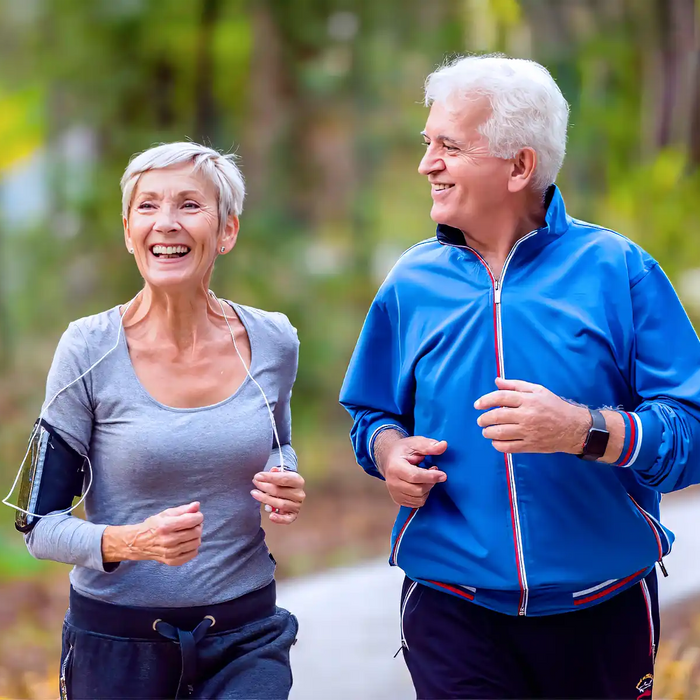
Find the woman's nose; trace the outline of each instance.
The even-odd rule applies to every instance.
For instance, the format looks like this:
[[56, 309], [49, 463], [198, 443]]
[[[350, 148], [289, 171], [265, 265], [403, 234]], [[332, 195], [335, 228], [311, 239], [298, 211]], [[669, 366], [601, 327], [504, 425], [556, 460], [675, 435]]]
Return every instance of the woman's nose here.
[[170, 207], [164, 206], [158, 210], [154, 227], [154, 229], [161, 232], [167, 232], [180, 229], [180, 225], [177, 216], [177, 212]]

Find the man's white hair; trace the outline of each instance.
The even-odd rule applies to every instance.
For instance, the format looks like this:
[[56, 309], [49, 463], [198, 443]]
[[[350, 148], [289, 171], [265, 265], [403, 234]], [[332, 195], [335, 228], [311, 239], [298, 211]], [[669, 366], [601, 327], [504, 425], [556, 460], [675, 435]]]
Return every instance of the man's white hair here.
[[122, 216], [127, 219], [129, 213], [135, 188], [141, 175], [147, 171], [161, 169], [192, 162], [194, 172], [198, 172], [215, 187], [217, 191], [219, 230], [223, 230], [229, 217], [233, 215], [239, 216], [242, 211], [245, 194], [245, 183], [241, 172], [235, 162], [236, 156], [232, 154], [224, 155], [213, 149], [192, 142], [176, 142], [157, 146], [135, 155], [130, 161], [121, 179], [122, 201]]
[[488, 97], [493, 113], [479, 128], [479, 132], [487, 138], [492, 155], [502, 158], [512, 158], [524, 147], [534, 148], [538, 161], [533, 177], [533, 187], [542, 192], [555, 181], [565, 156], [569, 105], [547, 69], [534, 61], [509, 58], [500, 54], [459, 57], [449, 62], [428, 76], [425, 85], [425, 106], [437, 102], [451, 109], [459, 109], [459, 101], [480, 96]]

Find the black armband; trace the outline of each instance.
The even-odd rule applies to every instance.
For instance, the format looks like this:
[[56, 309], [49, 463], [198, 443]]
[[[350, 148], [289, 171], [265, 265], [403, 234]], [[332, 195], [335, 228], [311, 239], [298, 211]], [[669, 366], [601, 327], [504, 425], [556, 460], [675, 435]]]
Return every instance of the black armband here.
[[74, 497], [82, 495], [86, 459], [75, 450], [43, 419], [35, 424], [30, 441], [29, 453], [21, 474], [18, 507], [30, 514], [18, 511], [15, 520], [15, 528], [21, 532], [26, 533], [32, 530], [39, 518], [52, 512], [67, 510], [71, 507]]

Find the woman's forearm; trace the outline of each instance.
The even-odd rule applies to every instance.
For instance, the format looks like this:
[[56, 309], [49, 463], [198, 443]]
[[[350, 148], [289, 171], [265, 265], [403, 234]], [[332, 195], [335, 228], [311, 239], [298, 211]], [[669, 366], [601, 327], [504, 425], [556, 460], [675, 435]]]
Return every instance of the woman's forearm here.
[[25, 541], [30, 554], [37, 559], [51, 560], [63, 563], [80, 566], [100, 571], [105, 571], [101, 547], [102, 536], [106, 526], [89, 522], [67, 514], [41, 518], [30, 532], [25, 535]]
[[130, 545], [134, 542], [137, 533], [135, 525], [125, 525], [123, 526], [107, 526], [103, 532], [101, 545], [102, 557], [104, 563], [115, 563], [127, 560], [133, 560], [137, 559], [136, 552]]

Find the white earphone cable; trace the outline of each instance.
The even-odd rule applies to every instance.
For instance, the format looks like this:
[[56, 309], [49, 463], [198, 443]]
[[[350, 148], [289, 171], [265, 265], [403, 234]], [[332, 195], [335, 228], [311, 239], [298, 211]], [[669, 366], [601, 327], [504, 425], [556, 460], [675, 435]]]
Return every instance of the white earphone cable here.
[[89, 480], [85, 492], [76, 504], [65, 510], [45, 515], [37, 514], [23, 509], [9, 502], [9, 499], [14, 491], [20, 478], [27, 458], [30, 452], [33, 440], [41, 428], [40, 423], [46, 412], [56, 399], [61, 394], [89, 373], [118, 347], [123, 327], [123, 319], [131, 305], [141, 292], [139, 292], [134, 298], [127, 303], [120, 317], [117, 339], [113, 347], [109, 350], [87, 370], [56, 393], [41, 411], [38, 419], [30, 435], [28, 448], [22, 461], [10, 491], [2, 501], [2, 503], [26, 515], [39, 518], [60, 516], [71, 512], [83, 503], [89, 492], [93, 481], [93, 475], [91, 462], [87, 454], [78, 453], [86, 460], [88, 466]]
[[222, 302], [210, 289], [209, 293], [219, 304], [232, 339], [235, 350], [245, 370], [247, 375], [256, 386], [260, 392], [264, 400], [268, 412], [275, 440], [279, 450], [280, 462], [279, 467], [281, 471], [285, 471], [283, 452], [278, 433], [275, 419], [264, 391], [260, 385], [252, 375], [238, 348], [234, 333], [231, 327]]
[[[84, 494], [76, 504], [65, 510], [45, 515], [31, 512], [9, 502], [20, 478], [34, 439], [41, 428], [41, 420], [49, 408], [57, 398], [61, 394], [84, 377], [90, 372], [118, 347], [123, 329], [123, 320], [129, 308], [141, 292], [139, 292], [134, 298], [127, 303], [120, 317], [119, 327], [116, 341], [113, 347], [109, 350], [87, 370], [56, 393], [42, 410], [29, 438], [29, 445], [10, 490], [2, 503], [26, 515], [38, 518], [62, 516], [71, 512], [83, 503], [89, 492], [93, 482], [93, 474], [92, 465], [88, 455], [79, 453], [86, 461], [89, 475], [88, 484]], [[279, 450], [280, 463], [279, 467], [280, 471], [285, 471], [283, 452], [278, 433], [275, 419], [268, 400], [263, 389], [251, 373], [238, 348], [235, 337], [222, 303], [220, 299], [210, 290], [210, 294], [219, 304], [233, 342], [234, 348], [248, 376], [258, 389], [263, 397], [269, 416], [275, 440]], [[266, 509], [271, 509], [266, 504]]]

